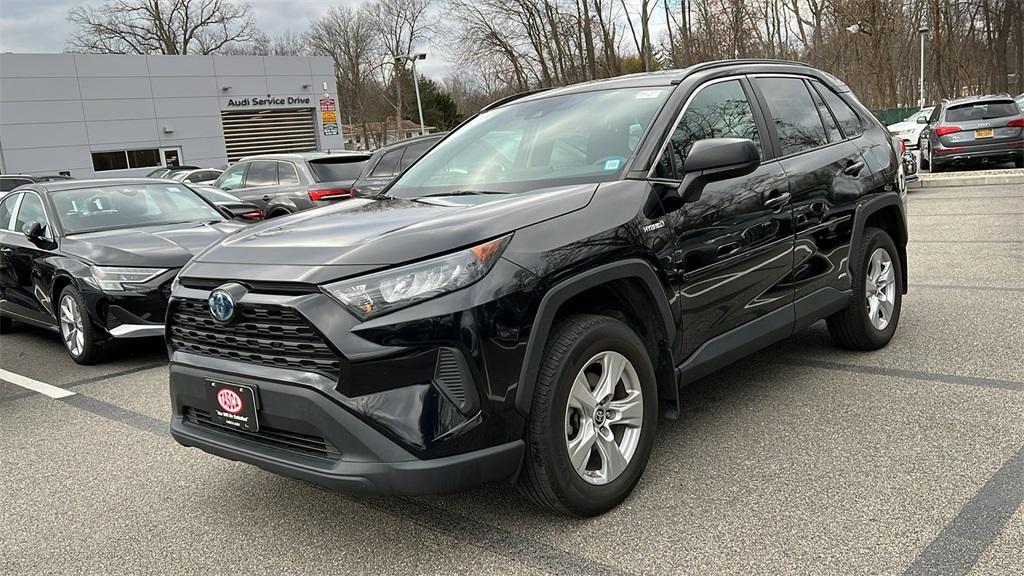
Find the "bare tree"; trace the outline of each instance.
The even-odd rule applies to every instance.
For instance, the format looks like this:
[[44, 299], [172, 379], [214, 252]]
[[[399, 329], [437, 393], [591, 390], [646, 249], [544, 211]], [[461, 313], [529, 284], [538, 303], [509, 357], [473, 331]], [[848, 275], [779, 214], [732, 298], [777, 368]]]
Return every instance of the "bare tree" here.
[[256, 27], [250, 4], [225, 0], [113, 0], [99, 6], [83, 6], [71, 9], [67, 15], [67, 20], [78, 28], [67, 40], [66, 49], [71, 52], [129, 54], [208, 54], [222, 51], [230, 47], [260, 41], [263, 37]]

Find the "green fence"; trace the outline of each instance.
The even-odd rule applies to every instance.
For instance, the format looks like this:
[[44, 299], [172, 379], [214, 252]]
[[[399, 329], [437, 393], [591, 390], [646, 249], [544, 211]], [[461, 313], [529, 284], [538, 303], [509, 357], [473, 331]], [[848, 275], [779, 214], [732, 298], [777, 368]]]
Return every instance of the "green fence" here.
[[873, 110], [872, 113], [885, 125], [890, 125], [898, 122], [909, 116], [921, 108], [915, 107], [900, 107], [898, 108], [891, 108], [880, 110]]

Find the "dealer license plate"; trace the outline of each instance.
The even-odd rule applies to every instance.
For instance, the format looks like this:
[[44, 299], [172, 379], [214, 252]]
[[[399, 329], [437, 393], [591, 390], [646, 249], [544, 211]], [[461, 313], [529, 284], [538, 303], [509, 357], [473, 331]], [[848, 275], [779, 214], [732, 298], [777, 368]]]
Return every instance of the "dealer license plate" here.
[[216, 424], [249, 432], [255, 432], [259, 431], [258, 414], [258, 403], [256, 390], [253, 386], [235, 384], [216, 381], [208, 381], [208, 388], [207, 395], [211, 409], [210, 413], [212, 421]]

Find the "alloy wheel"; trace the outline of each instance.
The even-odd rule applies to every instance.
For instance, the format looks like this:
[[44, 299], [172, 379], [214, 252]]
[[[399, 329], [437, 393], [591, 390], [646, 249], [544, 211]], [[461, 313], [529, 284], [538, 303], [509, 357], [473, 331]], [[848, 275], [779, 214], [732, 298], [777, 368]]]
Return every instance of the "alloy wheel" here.
[[604, 351], [593, 356], [578, 373], [571, 388], [565, 414], [565, 443], [572, 466], [583, 480], [593, 485], [602, 485], [614, 481], [626, 470], [638, 447], [643, 421], [643, 398], [639, 378], [633, 365], [624, 355], [613, 351]]
[[889, 252], [883, 248], [876, 248], [870, 257], [865, 278], [865, 288], [868, 316], [873, 327], [877, 330], [885, 330], [892, 319], [896, 295], [895, 269]]
[[84, 349], [84, 329], [82, 317], [77, 302], [70, 294], [66, 294], [60, 301], [60, 327], [62, 336], [65, 344], [72, 356], [77, 357], [83, 353]]

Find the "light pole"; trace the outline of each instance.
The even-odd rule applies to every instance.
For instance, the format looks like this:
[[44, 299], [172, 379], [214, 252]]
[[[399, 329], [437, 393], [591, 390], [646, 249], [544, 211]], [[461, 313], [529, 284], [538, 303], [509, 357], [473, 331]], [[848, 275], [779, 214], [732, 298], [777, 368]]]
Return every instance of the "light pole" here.
[[925, 108], [925, 83], [924, 79], [925, 71], [925, 38], [929, 32], [929, 28], [923, 24], [919, 29], [920, 41], [920, 64], [919, 87], [919, 108]]
[[416, 71], [416, 60], [425, 60], [427, 54], [422, 52], [395, 57], [396, 63], [400, 60], [406, 60], [412, 62], [412, 76], [416, 96], [421, 136], [425, 134], [425, 127], [419, 89], [418, 88], [418, 81]]

